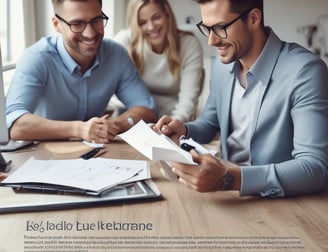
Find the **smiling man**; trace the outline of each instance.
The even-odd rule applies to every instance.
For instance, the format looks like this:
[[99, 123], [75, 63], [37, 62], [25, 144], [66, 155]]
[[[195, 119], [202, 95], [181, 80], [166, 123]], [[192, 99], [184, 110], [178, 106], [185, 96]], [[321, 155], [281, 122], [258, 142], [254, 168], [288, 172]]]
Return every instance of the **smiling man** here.
[[[145, 86], [125, 49], [118, 44], [108, 39], [104, 39], [104, 28], [108, 21], [108, 17], [102, 11], [102, 0], [53, 0], [54, 16], [52, 20], [55, 29], [61, 36], [43, 38], [25, 51], [17, 65], [16, 72], [9, 89], [6, 102], [8, 127], [12, 139], [23, 139], [36, 140], [77, 138], [100, 143], [107, 143], [119, 133], [123, 132], [140, 119], [151, 122], [157, 119], [154, 110], [154, 102]], [[126, 105], [127, 111], [116, 118], [110, 118], [105, 114], [109, 100], [115, 94]]]
[[208, 44], [216, 48], [218, 56], [212, 68], [209, 98], [200, 117], [195, 121], [184, 124], [165, 116], [161, 118], [154, 128], [177, 140], [183, 134], [201, 143], [209, 142], [220, 132], [221, 153], [222, 157], [218, 159], [210, 155], [201, 155], [192, 151], [194, 161], [199, 165], [191, 166], [177, 163], [173, 164], [173, 171], [178, 175], [181, 182], [194, 189], [202, 192], [209, 191], [238, 190], [241, 195], [260, 195], [264, 197], [282, 197], [300, 194], [315, 193], [322, 191], [328, 185], [328, 74], [326, 64], [317, 56], [297, 44], [281, 41], [269, 26], [264, 26], [263, 17], [263, 0], [197, 0], [200, 4], [202, 19], [197, 28], [208, 38]]

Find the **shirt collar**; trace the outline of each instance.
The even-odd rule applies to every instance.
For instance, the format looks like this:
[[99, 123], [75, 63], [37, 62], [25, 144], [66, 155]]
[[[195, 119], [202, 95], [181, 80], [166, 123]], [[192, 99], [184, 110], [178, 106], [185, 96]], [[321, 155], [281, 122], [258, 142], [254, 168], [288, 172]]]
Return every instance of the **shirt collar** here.
[[271, 28], [267, 27], [266, 26], [266, 31], [268, 35], [268, 38], [266, 43], [261, 53], [254, 64], [251, 68], [250, 70], [258, 79], [262, 81], [263, 84], [267, 84], [270, 81], [272, 72], [274, 68], [282, 46], [282, 42], [278, 37], [272, 30]]
[[[64, 42], [62, 36], [58, 37], [57, 49], [61, 59], [62, 59], [63, 64], [64, 64], [71, 74], [78, 72], [80, 73], [80, 67], [70, 55], [66, 49], [64, 45]], [[98, 54], [97, 53], [96, 58], [92, 66], [86, 71], [85, 75], [90, 75], [93, 70], [99, 65], [99, 51]]]
[[[282, 41], [278, 37], [272, 30], [270, 27], [266, 27], [265, 30], [268, 35], [268, 38], [262, 51], [257, 59], [249, 71], [259, 80], [264, 84], [268, 83], [270, 79], [278, 57], [282, 46]], [[234, 73], [240, 69], [239, 61], [237, 61], [231, 64], [230, 71]]]

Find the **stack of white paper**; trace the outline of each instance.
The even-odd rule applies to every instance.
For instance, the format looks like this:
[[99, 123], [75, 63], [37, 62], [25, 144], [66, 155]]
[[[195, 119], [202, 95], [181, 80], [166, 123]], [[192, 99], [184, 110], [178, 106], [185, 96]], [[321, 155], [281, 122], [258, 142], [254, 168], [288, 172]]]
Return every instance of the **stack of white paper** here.
[[4, 180], [2, 181], [0, 185], [11, 186], [16, 188], [29, 189], [33, 189], [43, 191], [50, 191], [52, 190], [60, 192], [78, 192], [93, 195], [98, 195], [112, 187], [119, 184], [141, 180], [150, 178], [150, 173], [149, 162], [142, 160], [127, 160], [98, 158], [94, 158], [86, 160], [82, 159], [60, 160], [37, 160], [32, 157]]

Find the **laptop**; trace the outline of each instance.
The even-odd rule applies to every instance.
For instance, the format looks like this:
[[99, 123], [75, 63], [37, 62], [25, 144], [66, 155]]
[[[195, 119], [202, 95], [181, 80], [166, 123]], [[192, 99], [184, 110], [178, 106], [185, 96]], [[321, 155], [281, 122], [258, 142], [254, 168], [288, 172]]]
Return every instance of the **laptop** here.
[[0, 46], [0, 152], [16, 151], [17, 150], [33, 145], [35, 143], [32, 141], [14, 141], [9, 139], [9, 133], [7, 127], [6, 117], [5, 96], [4, 91], [3, 70], [2, 60], [1, 49], [1, 44]]

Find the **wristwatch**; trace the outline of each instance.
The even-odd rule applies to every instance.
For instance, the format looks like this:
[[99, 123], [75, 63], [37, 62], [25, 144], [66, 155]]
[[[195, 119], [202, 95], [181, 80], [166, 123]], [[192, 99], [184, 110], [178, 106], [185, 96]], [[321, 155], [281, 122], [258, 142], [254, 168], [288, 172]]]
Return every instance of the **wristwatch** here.
[[226, 190], [230, 190], [232, 188], [235, 181], [235, 179], [233, 175], [231, 174], [233, 173], [227, 172], [223, 177], [221, 180], [221, 188], [226, 191]]

